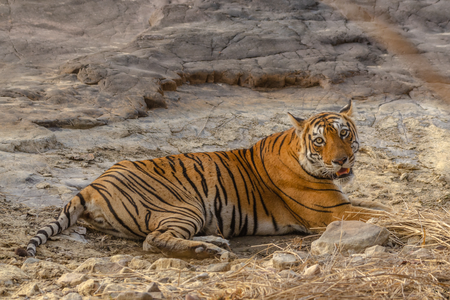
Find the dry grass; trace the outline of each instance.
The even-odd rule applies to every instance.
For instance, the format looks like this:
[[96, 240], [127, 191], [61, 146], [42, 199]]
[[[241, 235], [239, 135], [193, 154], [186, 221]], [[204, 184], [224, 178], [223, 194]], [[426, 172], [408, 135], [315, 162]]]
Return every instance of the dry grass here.
[[[318, 299], [449, 299], [450, 292], [450, 215], [447, 211], [417, 210], [407, 208], [397, 213], [383, 216], [371, 222], [385, 227], [392, 233], [387, 252], [368, 257], [363, 254], [355, 254], [351, 256], [343, 256], [337, 251], [333, 255], [323, 256], [308, 255], [306, 258], [300, 259], [301, 263], [288, 270], [280, 271], [269, 264], [271, 256], [258, 259], [239, 260], [240, 268], [223, 273], [211, 273], [186, 271], [172, 270], [180, 274], [179, 281], [160, 285], [163, 292], [172, 299], [186, 299], [186, 294], [197, 295], [202, 299]], [[309, 250], [311, 241], [318, 238], [309, 236], [295, 239], [287, 247], [281, 248], [273, 244], [266, 247], [295, 253], [299, 250]], [[141, 278], [133, 284], [145, 286], [151, 279], [151, 274], [135, 272], [131, 274], [117, 274], [118, 277], [126, 277]], [[305, 269], [316, 264], [320, 266], [320, 272], [311, 276], [302, 275]], [[187, 275], [180, 279], [183, 272]]]
[[[201, 296], [214, 299], [354, 299], [448, 299], [450, 294], [450, 214], [446, 211], [416, 210], [408, 208], [398, 213], [384, 216], [372, 222], [378, 225], [386, 227], [392, 234], [387, 252], [369, 258], [362, 255], [344, 256], [337, 252], [326, 257], [319, 257], [311, 255], [300, 264], [291, 268], [292, 273], [277, 270], [267, 264], [269, 257], [262, 259], [249, 259], [243, 267], [238, 270], [211, 276], [203, 282], [201, 288], [190, 288], [188, 283], [180, 286], [186, 294], [195, 292]], [[283, 250], [293, 251], [310, 247], [299, 238]], [[319, 263], [320, 274], [307, 277], [302, 275], [305, 268]], [[403, 247], [409, 243], [409, 247]]]

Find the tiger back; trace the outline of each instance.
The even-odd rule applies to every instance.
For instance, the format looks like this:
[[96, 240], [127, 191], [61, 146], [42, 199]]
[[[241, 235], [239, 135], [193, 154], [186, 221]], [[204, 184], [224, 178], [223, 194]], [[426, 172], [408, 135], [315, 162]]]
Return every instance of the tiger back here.
[[144, 239], [143, 249], [175, 257], [206, 258], [220, 255], [228, 251], [209, 243], [191, 240], [196, 235], [220, 235], [226, 238], [247, 235], [278, 235], [296, 232], [310, 232], [311, 228], [325, 226], [337, 219], [367, 219], [377, 214], [377, 210], [388, 210], [384, 205], [366, 202], [354, 207], [339, 187], [353, 179], [353, 167], [359, 144], [356, 128], [351, 118], [353, 107], [351, 102], [338, 113], [320, 113], [308, 119], [300, 119], [288, 114], [294, 128], [267, 137], [259, 141], [252, 148], [227, 151], [182, 154], [141, 161], [122, 161], [114, 165], [72, 199], [64, 208], [57, 220], [42, 228], [30, 241], [27, 248], [28, 256], [36, 255], [36, 247], [46, 242], [49, 237], [57, 234], [76, 223], [80, 217], [100, 231], [120, 237]]

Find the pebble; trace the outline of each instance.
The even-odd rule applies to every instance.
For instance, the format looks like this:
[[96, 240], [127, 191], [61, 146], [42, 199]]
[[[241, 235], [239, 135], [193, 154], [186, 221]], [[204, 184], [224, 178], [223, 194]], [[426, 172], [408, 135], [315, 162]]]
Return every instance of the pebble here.
[[65, 296], [60, 299], [62, 300], [82, 300], [82, 296], [76, 293], [70, 293]]
[[231, 268], [231, 266], [229, 262], [226, 262], [222, 263], [212, 264], [207, 267], [207, 271], [210, 272], [225, 272], [230, 270]]
[[192, 270], [193, 268], [190, 264], [180, 259], [172, 258], [160, 258], [152, 264], [149, 268], [149, 270], [162, 270], [170, 268], [181, 269], [187, 269], [185, 268]]
[[304, 276], [311, 276], [316, 275], [320, 273], [320, 266], [317, 264], [315, 264], [305, 269], [303, 273]]
[[287, 269], [299, 264], [301, 262], [297, 256], [291, 253], [285, 252], [275, 252], [272, 259], [273, 267], [279, 269]]
[[88, 280], [78, 285], [77, 288], [78, 293], [84, 296], [89, 296], [91, 295], [99, 289], [100, 285], [100, 283], [96, 280], [92, 279], [88, 279]]

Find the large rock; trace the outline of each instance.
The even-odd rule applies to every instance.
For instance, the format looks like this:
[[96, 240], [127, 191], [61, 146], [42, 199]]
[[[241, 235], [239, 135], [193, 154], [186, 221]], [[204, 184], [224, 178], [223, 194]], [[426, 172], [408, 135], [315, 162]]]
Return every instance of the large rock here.
[[311, 248], [311, 252], [317, 255], [328, 254], [332, 254], [337, 251], [343, 254], [362, 253], [367, 248], [377, 245], [381, 245], [387, 242], [389, 237], [389, 232], [387, 229], [371, 224], [358, 221], [334, 221], [328, 225], [326, 230], [321, 237], [312, 243]]
[[[252, 87], [280, 88], [289, 86], [310, 87], [319, 85], [326, 88], [340, 83], [351, 96], [365, 97], [383, 93], [404, 94], [421, 84], [403, 69], [390, 55], [386, 56], [383, 47], [371, 41], [371, 37], [328, 5], [310, 0], [295, 2], [256, 2], [249, 5], [244, 1], [199, 2], [179, 1], [175, 3], [160, 1], [149, 3], [142, 0], [127, 2], [104, 0], [101, 7], [108, 8], [99, 12], [89, 3], [80, 4], [74, 0], [60, 5], [48, 0], [40, 1], [39, 6], [28, 0], [21, 0], [9, 5], [0, 28], [9, 34], [0, 37], [3, 46], [0, 52], [4, 66], [0, 71], [0, 97], [5, 98], [1, 111], [7, 117], [13, 113], [12, 121], [27, 120], [46, 127], [87, 128], [104, 125], [115, 120], [148, 116], [147, 109], [167, 106], [163, 91], [172, 91], [182, 84], [221, 83]], [[435, 11], [442, 12], [450, 7], [447, 3], [426, 6], [426, 14], [419, 0], [413, 0], [414, 5], [400, 8], [396, 5], [371, 5], [372, 1], [367, 1], [367, 9], [375, 14], [385, 13], [410, 30], [405, 34], [426, 51], [437, 53], [433, 63], [444, 72], [449, 73], [441, 64], [450, 62], [443, 49], [425, 46], [424, 41], [445, 45], [448, 38], [441, 36], [439, 41], [426, 36], [442, 28], [440, 22], [428, 16]], [[61, 71], [57, 85], [46, 79]], [[53, 27], [42, 31], [42, 24], [52, 23]], [[418, 17], [413, 20], [405, 17], [411, 14]], [[75, 5], [78, 9], [75, 17], [73, 11]], [[359, 88], [347, 88], [356, 84]]]

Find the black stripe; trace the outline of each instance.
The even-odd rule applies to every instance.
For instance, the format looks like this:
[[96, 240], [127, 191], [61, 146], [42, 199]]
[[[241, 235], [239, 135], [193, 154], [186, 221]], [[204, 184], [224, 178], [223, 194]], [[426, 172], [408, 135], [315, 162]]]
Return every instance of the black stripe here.
[[278, 226], [278, 225], [273, 215], [271, 216], [272, 218], [272, 223], [275, 230], [276, 233], [279, 229]]
[[121, 226], [128, 230], [131, 233], [135, 234], [133, 230], [125, 224], [125, 223], [117, 214], [114, 208], [111, 204], [108, 198], [104, 193], [108, 194], [109, 197], [111, 197], [111, 194], [109, 194], [108, 190], [99, 184], [92, 183], [91, 186], [94, 189], [101, 195], [106, 204], [108, 208], [110, 213], [111, 213]]
[[36, 247], [40, 245], [41, 243], [42, 245], [42, 240], [38, 237], [40, 241], [41, 242], [39, 242], [34, 239], [35, 237], [29, 241], [29, 244], [31, 244], [35, 246]]
[[235, 221], [236, 221], [235, 218], [235, 207], [233, 204], [232, 215], [230, 225], [230, 232], [229, 236], [231, 237], [235, 235], [235, 224], [236, 226]]
[[349, 202], [344, 202], [336, 205], [330, 206], [324, 206], [316, 204], [314, 205], [322, 208], [333, 208], [345, 205], [351, 205], [351, 203]]
[[221, 212], [222, 214], [222, 203], [220, 197], [220, 193], [217, 186], [216, 187], [216, 195], [214, 201], [215, 216], [217, 220], [218, 224], [217, 224], [219, 231], [219, 233], [223, 234], [223, 222]]
[[82, 208], [86, 209], [86, 202], [84, 198], [81, 193], [78, 193], [76, 196], [80, 199], [80, 204], [84, 207]]
[[54, 221], [49, 224], [56, 224], [58, 228], [57, 234], [61, 232], [62, 230], [62, 229], [61, 225], [59, 221]]

